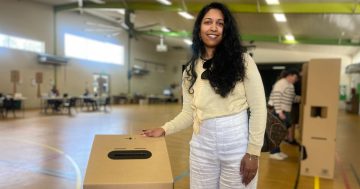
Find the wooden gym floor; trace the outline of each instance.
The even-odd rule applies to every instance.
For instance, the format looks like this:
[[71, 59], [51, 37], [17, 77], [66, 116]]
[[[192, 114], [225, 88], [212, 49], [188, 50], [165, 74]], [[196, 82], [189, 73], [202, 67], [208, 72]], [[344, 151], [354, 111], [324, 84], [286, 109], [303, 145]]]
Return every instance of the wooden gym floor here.
[[[41, 115], [38, 110], [26, 111], [25, 118], [12, 118], [10, 113], [8, 120], [0, 119], [0, 189], [77, 189], [82, 188], [82, 183], [94, 135], [99, 134], [139, 134], [142, 129], [157, 127], [174, 117], [181, 109], [181, 105], [131, 105], [113, 106], [111, 113], [97, 112], [79, 112], [74, 116], [70, 117], [66, 115]], [[346, 114], [340, 111], [338, 120], [335, 179], [331, 180], [299, 176], [297, 189], [355, 189], [360, 188], [360, 116]], [[287, 144], [282, 144], [283, 151], [288, 154], [289, 158], [283, 161], [269, 159], [268, 154], [262, 154], [260, 161], [260, 173], [258, 189], [293, 189], [297, 180], [298, 162], [298, 148]], [[175, 189], [188, 189], [189, 182], [188, 169], [188, 143], [191, 137], [192, 130], [190, 128], [178, 133], [166, 137], [167, 144], [175, 182]]]

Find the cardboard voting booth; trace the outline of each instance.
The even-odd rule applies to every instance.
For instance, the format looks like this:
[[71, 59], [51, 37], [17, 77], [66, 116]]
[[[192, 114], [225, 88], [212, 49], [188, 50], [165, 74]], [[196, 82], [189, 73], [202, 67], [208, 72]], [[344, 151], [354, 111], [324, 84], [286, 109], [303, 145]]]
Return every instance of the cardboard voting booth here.
[[302, 142], [306, 147], [308, 156], [306, 160], [301, 161], [301, 175], [310, 176], [317, 176], [330, 179], [334, 178], [335, 159], [336, 134], [338, 111], [341, 59], [312, 59], [310, 62], [303, 65], [303, 77], [302, 86], [300, 124], [302, 128]]
[[134, 136], [124, 135], [96, 135], [93, 144], [87, 168], [83, 186], [84, 189], [167, 189], [173, 189], [173, 178], [166, 145], [164, 137], [153, 138], [138, 135]]

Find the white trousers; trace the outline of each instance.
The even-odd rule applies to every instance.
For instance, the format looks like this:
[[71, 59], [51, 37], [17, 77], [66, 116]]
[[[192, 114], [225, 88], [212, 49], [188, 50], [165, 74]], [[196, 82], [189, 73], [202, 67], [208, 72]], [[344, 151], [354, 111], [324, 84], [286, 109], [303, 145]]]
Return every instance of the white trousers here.
[[256, 189], [257, 184], [258, 174], [255, 177], [246, 187], [242, 182], [242, 177], [240, 174], [240, 163], [242, 158], [246, 152], [248, 141], [248, 116], [246, 110], [234, 115], [206, 120], [201, 123], [199, 135], [193, 134], [190, 144], [190, 189]]

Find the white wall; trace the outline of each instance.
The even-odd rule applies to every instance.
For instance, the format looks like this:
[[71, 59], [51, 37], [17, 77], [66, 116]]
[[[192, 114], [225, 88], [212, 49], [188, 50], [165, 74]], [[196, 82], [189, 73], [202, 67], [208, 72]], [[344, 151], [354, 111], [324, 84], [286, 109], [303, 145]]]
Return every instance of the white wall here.
[[[46, 52], [51, 53], [53, 52], [53, 13], [52, 9], [48, 6], [40, 4], [31, 3], [24, 1], [2, 0], [0, 8], [0, 33], [20, 37], [46, 42]], [[39, 66], [37, 62], [35, 53], [10, 49], [0, 48], [0, 92], [5, 93], [13, 93], [12, 86], [10, 79], [10, 70], [19, 70], [21, 75], [19, 76], [21, 81], [17, 88], [19, 92], [23, 93], [24, 96], [29, 97], [26, 104], [28, 106], [37, 106], [41, 103], [35, 97], [37, 93], [36, 87], [32, 86], [31, 82], [34, 77], [36, 72], [43, 72], [45, 77], [51, 77], [53, 74], [53, 69], [48, 67]]]
[[[83, 93], [85, 88], [87, 87], [91, 88], [93, 81], [92, 74], [100, 73], [110, 75], [110, 94], [117, 94], [127, 91], [127, 76], [126, 78], [127, 70], [126, 57], [124, 57], [124, 65], [106, 64], [81, 59], [71, 58], [69, 63], [65, 66], [59, 67], [57, 78], [58, 84], [61, 92], [66, 92], [72, 95], [79, 95]], [[64, 37], [66, 33], [105, 42], [122, 45], [127, 49], [127, 39], [125, 32], [118, 38], [108, 38], [103, 34], [87, 32], [84, 30], [87, 28], [95, 28], [86, 24], [86, 22], [92, 22], [106, 24], [110, 24], [86, 14], [80, 14], [77, 12], [70, 12], [66, 11], [57, 13], [57, 54], [64, 55]], [[84, 51], [87, 49], [84, 46]]]
[[[340, 78], [339, 86], [341, 85], [345, 85], [347, 89], [346, 93], [348, 98], [350, 94], [350, 87], [351, 79], [349, 75], [345, 73], [345, 67], [353, 62], [351, 56], [347, 56], [331, 53], [333, 54], [304, 52], [287, 50], [260, 49], [256, 49], [254, 59], [258, 63], [267, 63], [282, 62], [286, 63], [293, 62], [307, 62], [312, 59], [333, 58], [337, 58], [341, 59], [341, 70], [339, 70]], [[345, 101], [339, 101], [339, 109], [345, 109]], [[324, 67], [324, 72], [326, 69]], [[321, 46], [318, 47], [321, 48]]]
[[354, 54], [352, 58], [353, 58], [352, 62], [355, 63], [360, 63], [360, 48], [358, 52]]
[[[111, 80], [110, 85], [110, 94], [128, 93], [128, 83], [127, 74], [128, 70], [127, 57], [124, 58], [125, 64], [121, 65], [103, 64], [95, 62], [76, 59], [72, 58], [66, 66], [57, 67], [56, 74], [53, 66], [39, 64], [36, 59], [37, 55], [36, 53], [22, 51], [10, 49], [0, 48], [0, 92], [5, 93], [12, 93], [12, 86], [10, 82], [10, 70], [19, 70], [21, 75], [21, 82], [18, 86], [18, 91], [28, 98], [26, 105], [27, 108], [36, 107], [40, 106], [40, 101], [36, 96], [37, 92], [37, 88], [31, 84], [36, 72], [43, 72], [44, 76], [44, 81], [41, 87], [41, 92], [48, 92], [55, 80], [61, 93], [68, 93], [75, 96], [81, 95], [86, 87], [92, 84], [92, 75], [95, 73], [101, 73], [110, 75]], [[106, 41], [124, 46], [126, 56], [128, 52], [127, 47], [128, 39], [125, 31], [116, 38], [107, 38], [102, 34], [85, 32], [85, 28], [91, 27], [85, 24], [88, 21], [106, 24], [112, 24], [86, 14], [64, 11], [55, 15], [51, 6], [38, 3], [32, 3], [24, 1], [3, 0], [0, 9], [0, 33], [36, 40], [44, 41], [46, 45], [46, 53], [51, 54], [64, 55], [64, 34], [69, 33], [102, 41]], [[181, 73], [181, 69], [177, 70], [180, 73], [174, 73], [173, 66], [166, 65], [173, 63], [165, 59], [164, 54], [155, 52], [156, 45], [139, 37], [139, 40], [132, 40], [131, 45], [131, 64], [141, 64], [134, 59], [140, 59], [160, 63], [165, 65], [164, 72], [158, 72], [149, 64], [150, 73], [142, 77], [132, 77], [131, 84], [131, 94], [137, 93], [148, 94], [162, 94], [162, 90], [174, 81]], [[54, 28], [56, 28], [57, 38], [55, 43], [55, 35]], [[177, 56], [178, 52], [172, 51], [173, 56]], [[56, 19], [56, 27], [54, 24]]]
[[[260, 48], [255, 50], [254, 56], [254, 60], [258, 63], [265, 63], [282, 62], [286, 63], [293, 62], [307, 62], [311, 59], [326, 58], [337, 58], [341, 59], [341, 70], [339, 70], [340, 74], [340, 85], [347, 85], [347, 87], [350, 83], [349, 76], [345, 74], [345, 67], [350, 64], [352, 63], [352, 59], [350, 56], [346, 56], [337, 54], [315, 53], [305, 52], [286, 50], [263, 49]], [[321, 46], [318, 47], [321, 48]]]
[[[360, 73], [353, 73], [355, 74], [350, 74], [351, 81], [350, 82], [350, 87], [353, 88], [357, 88], [357, 85], [360, 84]], [[360, 50], [353, 56], [352, 61], [352, 63], [360, 64]], [[359, 90], [358, 92], [360, 92]]]
[[[149, 70], [150, 74], [142, 76], [133, 76], [131, 82], [131, 92], [137, 92], [143, 94], [149, 95], [153, 94], [156, 95], [162, 94], [163, 89], [171, 84], [171, 82], [175, 76], [171, 67], [171, 62], [164, 55], [168, 53], [160, 52], [156, 52], [156, 44], [146, 42], [140, 35], [136, 41], [135, 38], [132, 42], [132, 65], [136, 65], [141, 66]], [[140, 60], [148, 60], [147, 64]], [[182, 70], [177, 70], [180, 72]]]
[[[62, 93], [66, 92], [72, 95], [80, 95], [84, 90], [86, 84], [91, 85], [92, 81], [92, 74], [97, 73], [105, 73], [110, 75], [111, 79], [111, 85], [110, 90], [112, 95], [123, 93], [127, 93], [128, 89], [127, 70], [127, 57], [125, 57], [125, 65], [120, 65], [102, 64], [95, 62], [73, 59], [65, 66], [59, 67], [56, 72], [57, 78], [54, 78], [54, 66], [38, 65], [35, 53], [27, 52], [16, 50], [0, 48], [0, 92], [7, 93], [12, 93], [12, 86], [10, 82], [10, 71], [15, 69], [21, 71], [21, 82], [18, 87], [18, 91], [28, 98], [27, 107], [37, 107], [40, 103], [36, 96], [37, 90], [31, 84], [36, 72], [44, 72], [44, 82], [41, 87], [43, 93], [50, 90], [51, 85], [55, 79], [59, 88]], [[46, 52], [50, 54], [54, 54], [63, 55], [64, 51], [63, 37], [66, 32], [98, 40], [124, 45], [126, 56], [128, 40], [125, 31], [117, 38], [108, 38], [101, 34], [85, 32], [84, 29], [91, 27], [85, 24], [88, 21], [106, 24], [111, 24], [87, 14], [80, 15], [78, 12], [61, 12], [56, 15], [57, 40], [55, 45], [54, 19], [55, 17], [51, 6], [38, 3], [32, 3], [25, 1], [2, 0], [0, 8], [0, 33], [42, 41], [46, 43]], [[181, 77], [181, 65], [185, 63], [189, 58], [189, 50], [178, 51], [172, 50], [166, 53], [159, 53], [155, 51], [156, 43], [149, 42], [140, 36], [137, 40], [133, 39], [131, 43], [131, 65], [137, 65], [146, 66], [150, 70], [149, 74], [141, 77], [133, 76], [130, 85], [131, 93], [154, 94], [161, 94], [163, 89], [173, 83], [180, 83]], [[254, 58], [257, 63], [275, 62], [301, 62], [310, 60], [312, 58], [342, 58], [341, 80], [340, 84], [350, 85], [349, 76], [344, 74], [344, 68], [349, 64], [353, 62], [359, 62], [360, 58], [360, 51], [355, 57], [344, 56], [333, 54], [324, 54], [284, 50], [263, 49], [259, 48], [254, 52]], [[164, 69], [161, 73], [154, 64], [146, 64], [136, 59], [140, 59], [164, 65]]]
[[[258, 63], [265, 63], [282, 62], [286, 63], [293, 62], [307, 62], [311, 59], [326, 58], [340, 58], [341, 60], [340, 80], [340, 84], [349, 85], [349, 78], [345, 73], [345, 67], [353, 62], [351, 56], [347, 56], [336, 54], [316, 53], [304, 52], [287, 50], [283, 50], [263, 49], [260, 48], [255, 50], [254, 56], [254, 60]], [[321, 48], [321, 46], [318, 47]]]

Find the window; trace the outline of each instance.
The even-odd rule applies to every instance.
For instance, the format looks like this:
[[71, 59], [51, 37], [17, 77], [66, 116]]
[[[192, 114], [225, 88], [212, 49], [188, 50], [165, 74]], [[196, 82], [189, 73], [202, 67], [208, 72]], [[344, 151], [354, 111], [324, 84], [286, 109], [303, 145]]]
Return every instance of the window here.
[[15, 49], [21, 50], [34, 52], [39, 53], [44, 53], [45, 51], [45, 46], [44, 42], [27, 39], [11, 36], [0, 34], [0, 47], [10, 48]]
[[6, 36], [2, 34], [0, 34], [0, 47], [6, 47]]
[[98, 41], [91, 39], [86, 38], [77, 36], [70, 34], [65, 34], [65, 56], [94, 61], [105, 63], [108, 63], [122, 65], [124, 64], [124, 50], [123, 46], [113, 44], [105, 42]]

